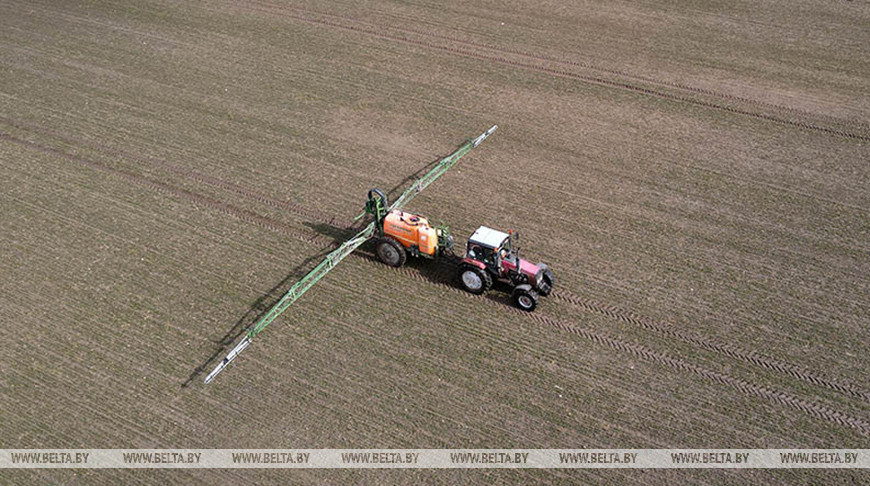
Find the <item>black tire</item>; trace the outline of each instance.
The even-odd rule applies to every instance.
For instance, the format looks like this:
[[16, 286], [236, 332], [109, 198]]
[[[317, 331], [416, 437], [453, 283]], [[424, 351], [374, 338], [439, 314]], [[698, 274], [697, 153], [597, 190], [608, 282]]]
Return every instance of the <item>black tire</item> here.
[[459, 268], [458, 280], [463, 289], [473, 294], [478, 295], [482, 294], [492, 287], [492, 279], [488, 272], [475, 266], [469, 265], [464, 265]]
[[554, 273], [550, 270], [546, 264], [542, 263], [538, 263], [538, 266], [543, 269], [543, 282], [539, 284], [538, 291], [541, 295], [545, 297], [549, 295], [552, 291], [554, 287], [555, 282], [555, 278]]
[[376, 244], [376, 252], [380, 260], [386, 264], [395, 267], [400, 267], [406, 263], [407, 257], [406, 251], [398, 241], [391, 237], [385, 237], [378, 240]]
[[520, 285], [514, 289], [512, 297], [515, 305], [520, 309], [529, 312], [535, 311], [539, 301], [539, 294], [528, 285]]

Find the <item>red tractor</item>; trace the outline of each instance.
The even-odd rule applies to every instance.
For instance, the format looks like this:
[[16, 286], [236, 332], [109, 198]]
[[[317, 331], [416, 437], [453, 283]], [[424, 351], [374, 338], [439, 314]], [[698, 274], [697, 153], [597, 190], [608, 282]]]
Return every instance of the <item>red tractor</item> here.
[[459, 284], [467, 291], [474, 294], [482, 294], [492, 287], [494, 279], [508, 282], [514, 286], [512, 299], [519, 309], [531, 312], [536, 308], [540, 297], [549, 295], [552, 291], [555, 280], [553, 272], [543, 263], [533, 264], [519, 257], [519, 235], [512, 231], [508, 234], [481, 225], [469, 239], [465, 257], [461, 259], [458, 275]]

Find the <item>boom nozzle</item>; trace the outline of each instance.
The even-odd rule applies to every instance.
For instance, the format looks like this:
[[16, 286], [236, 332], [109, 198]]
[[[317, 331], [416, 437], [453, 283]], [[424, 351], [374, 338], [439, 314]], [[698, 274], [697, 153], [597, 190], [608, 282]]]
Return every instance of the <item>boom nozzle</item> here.
[[498, 127], [497, 125], [493, 125], [492, 127], [472, 141], [473, 145], [473, 147], [476, 147], [484, 140], [495, 131]]
[[238, 343], [214, 369], [205, 379], [204, 382], [206, 384], [210, 383], [219, 373], [245, 349], [250, 345], [251, 341], [250, 337], [245, 336], [245, 338]]

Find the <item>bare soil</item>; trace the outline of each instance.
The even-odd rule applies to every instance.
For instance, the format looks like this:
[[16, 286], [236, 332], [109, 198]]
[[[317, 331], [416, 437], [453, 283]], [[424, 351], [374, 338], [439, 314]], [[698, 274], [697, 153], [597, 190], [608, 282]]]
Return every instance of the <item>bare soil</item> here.
[[[653, 2], [296, 2], [11, 2], [0, 5], [0, 321], [7, 337], [0, 369], [0, 448], [402, 448], [671, 448], [867, 448], [870, 431], [868, 320], [870, 313], [870, 103], [870, 9], [865, 2]], [[549, 263], [558, 276], [558, 289], [532, 316], [513, 310], [504, 292], [476, 298], [454, 288], [449, 265], [414, 261], [399, 271], [375, 262], [366, 247], [331, 273], [209, 387], [201, 379], [253, 320], [350, 231], [368, 188], [381, 187], [396, 196], [425, 167], [494, 123], [501, 129], [413, 202], [413, 210], [450, 224], [460, 244], [479, 225], [521, 231], [524, 257]], [[775, 483], [861, 482], [853, 471], [285, 471], [33, 470], [10, 474], [12, 483], [306, 483]]]

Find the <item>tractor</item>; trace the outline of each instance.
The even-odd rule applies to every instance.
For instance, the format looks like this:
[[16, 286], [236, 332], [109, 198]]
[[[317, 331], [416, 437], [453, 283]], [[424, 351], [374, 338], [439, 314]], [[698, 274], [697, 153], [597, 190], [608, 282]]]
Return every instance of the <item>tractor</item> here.
[[512, 231], [505, 233], [481, 225], [468, 240], [466, 253], [460, 262], [458, 274], [459, 283], [467, 291], [474, 294], [482, 294], [492, 287], [494, 279], [505, 281], [513, 285], [512, 299], [516, 306], [525, 311], [534, 311], [541, 296], [546, 297], [552, 292], [555, 279], [553, 272], [543, 263], [533, 264], [519, 257], [519, 233]]
[[[512, 300], [520, 309], [531, 312], [538, 306], [539, 297], [551, 294], [555, 280], [553, 272], [544, 263], [534, 264], [519, 258], [519, 236], [517, 232], [504, 233], [481, 225], [468, 239], [466, 255], [459, 262], [459, 283], [467, 291], [474, 294], [482, 294], [492, 287], [494, 278], [514, 285]], [[436, 259], [444, 256], [453, 257], [454, 239], [446, 225], [434, 226], [424, 217], [398, 209], [388, 210], [387, 196], [380, 189], [370, 189], [363, 214], [372, 214], [376, 217], [375, 252], [381, 261], [393, 267], [400, 267], [406, 263], [408, 255], [430, 259]]]

